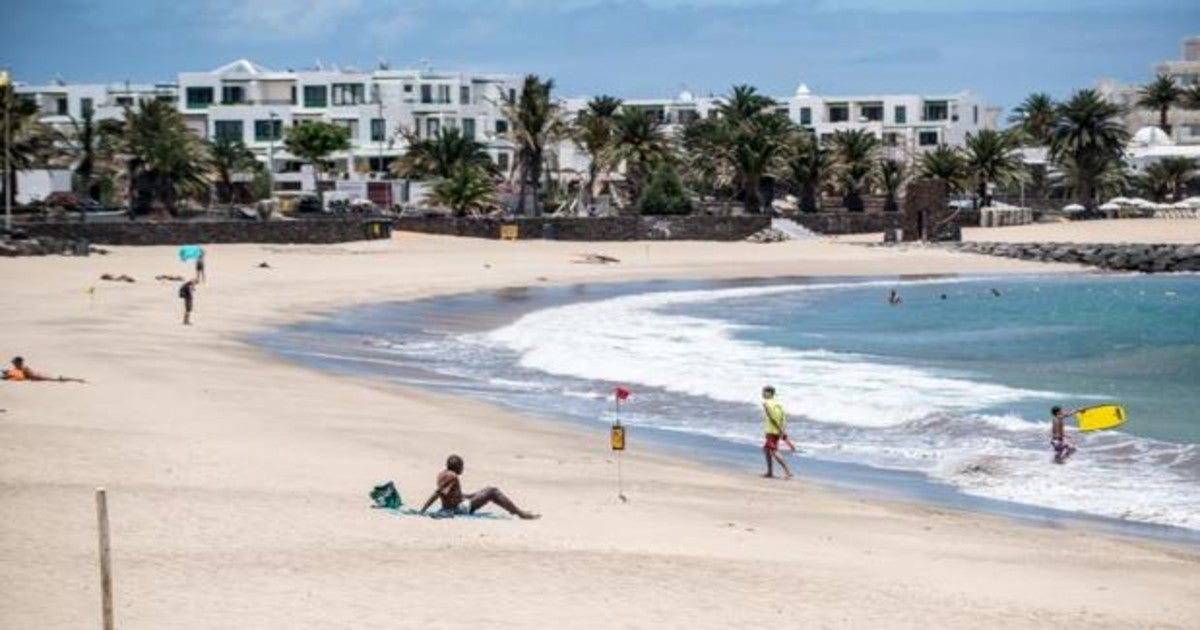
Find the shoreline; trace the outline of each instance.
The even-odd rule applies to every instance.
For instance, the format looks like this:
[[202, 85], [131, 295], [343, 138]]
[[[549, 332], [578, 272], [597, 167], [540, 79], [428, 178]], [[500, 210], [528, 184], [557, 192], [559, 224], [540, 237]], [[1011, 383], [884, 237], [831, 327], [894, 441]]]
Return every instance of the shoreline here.
[[[469, 386], [453, 385], [454, 377], [415, 364], [416, 358], [388, 360], [388, 365], [397, 372], [389, 374], [365, 367], [378, 361], [345, 345], [328, 349], [339, 354], [329, 355], [322, 348], [304, 343], [331, 333], [325, 326], [336, 319], [353, 319], [363, 326], [378, 319], [365, 313], [378, 312], [410, 322], [428, 311], [445, 309], [454, 319], [455, 333], [479, 333], [509, 324], [527, 314], [549, 308], [658, 291], [682, 291], [821, 282], [832, 279], [847, 283], [895, 281], [899, 288], [915, 280], [940, 279], [971, 282], [1007, 278], [1009, 274], [827, 277], [823, 276], [755, 277], [716, 281], [695, 280], [619, 281], [604, 284], [602, 295], [585, 294], [589, 284], [574, 284], [510, 287], [534, 303], [503, 305], [501, 313], [462, 315], [495, 300], [495, 294], [505, 289], [478, 289], [463, 293], [346, 307], [317, 318], [305, 318], [280, 328], [254, 334], [246, 342], [273, 359], [343, 378], [365, 377], [386, 385], [452, 397], [464, 396], [518, 416], [563, 426], [581, 436], [596, 439], [607, 425], [569, 413], [496, 400], [503, 391], [488, 389], [487, 383], [468, 380]], [[915, 470], [903, 470], [850, 462], [806, 457], [793, 463], [810, 471], [796, 480], [853, 496], [1003, 518], [1022, 526], [1086, 528], [1096, 533], [1146, 541], [1200, 547], [1200, 530], [1169, 524], [1135, 520], [976, 495]], [[758, 474], [757, 445], [739, 445], [715, 437], [640, 425], [635, 430], [653, 453], [744, 476]], [[1062, 278], [1061, 273], [1012, 273], [1021, 280]], [[419, 325], [413, 321], [385, 336], [416, 334]], [[1111, 273], [1092, 269], [1080, 275], [1102, 277]], [[322, 356], [341, 366], [321, 368]], [[376, 328], [363, 333], [381, 334]]]
[[[794, 618], [821, 625], [1104, 626], [1156, 625], [1183, 628], [1200, 614], [1200, 587], [1192, 583], [1200, 555], [1189, 548], [1064, 529], [1033, 528], [992, 517], [850, 497], [811, 484], [759, 482], [651, 452], [627, 452], [630, 504], [613, 497], [611, 457], [581, 444], [578, 434], [470, 400], [314, 373], [244, 345], [239, 336], [352, 305], [534, 283], [718, 276], [859, 274], [878, 269], [911, 273], [1074, 269], [935, 251], [871, 252], [826, 241], [777, 245], [497, 243], [402, 235], [390, 242], [327, 247], [214, 246], [192, 329], [180, 326], [173, 284], [102, 285], [90, 299], [87, 289], [101, 272], [132, 272], [143, 278], [180, 269], [171, 248], [118, 248], [107, 258], [1, 261], [0, 286], [7, 298], [0, 325], [35, 369], [89, 378], [89, 384], [4, 384], [0, 436], [0, 541], [0, 626], [70, 628], [94, 622], [98, 612], [93, 487], [109, 488], [118, 624], [130, 627], [341, 627], [383, 623], [611, 627], [606, 601], [631, 625], [740, 626]], [[420, 503], [447, 452], [467, 458], [466, 488], [497, 484], [523, 506], [546, 515], [541, 521], [445, 521], [383, 515], [367, 508], [366, 490], [381, 480], [395, 479], [408, 503]], [[569, 264], [570, 255], [587, 247], [622, 258], [620, 267]], [[1096, 598], [1095, 584], [1119, 584], [1124, 598]], [[272, 270], [252, 268], [269, 259]]]

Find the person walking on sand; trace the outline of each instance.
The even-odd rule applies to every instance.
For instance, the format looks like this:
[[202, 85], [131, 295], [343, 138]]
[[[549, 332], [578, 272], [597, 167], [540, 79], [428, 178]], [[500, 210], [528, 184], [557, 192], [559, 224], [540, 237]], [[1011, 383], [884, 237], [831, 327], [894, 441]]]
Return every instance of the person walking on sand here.
[[459, 478], [463, 474], [464, 462], [458, 455], [450, 455], [447, 460], [445, 470], [438, 474], [434, 491], [419, 512], [424, 514], [433, 503], [440, 498], [441, 502], [441, 513], [448, 516], [472, 514], [489, 503], [495, 503], [510, 513], [524, 520], [531, 520], [540, 518], [539, 514], [525, 511], [515, 505], [505, 494], [495, 487], [486, 487], [473, 493], [466, 494], [462, 492]]
[[195, 279], [197, 283], [203, 283], [206, 281], [205, 262], [206, 253], [205, 250], [201, 249], [198, 257], [196, 258], [195, 269], [196, 274]]
[[1069, 417], [1075, 414], [1078, 410], [1073, 410], [1069, 412], [1064, 412], [1061, 407], [1055, 406], [1051, 408], [1052, 418], [1052, 435], [1051, 444], [1054, 450], [1054, 463], [1060, 464], [1065, 463], [1076, 451], [1076, 447], [1066, 440], [1064, 422], [1065, 418]]
[[184, 302], [184, 306], [185, 310], [183, 320], [183, 325], [191, 325], [190, 318], [194, 304], [194, 295], [197, 281], [193, 279], [185, 282], [180, 286], [178, 295]]
[[764, 430], [765, 438], [763, 449], [766, 465], [766, 472], [763, 476], [767, 478], [774, 478], [774, 463], [778, 463], [782, 469], [786, 478], [791, 478], [793, 474], [785, 461], [778, 453], [779, 440], [784, 440], [794, 451], [795, 447], [791, 443], [786, 434], [786, 416], [781, 404], [775, 397], [775, 390], [773, 386], [767, 385], [762, 388], [763, 408], [765, 417]]
[[87, 383], [82, 379], [62, 376], [52, 377], [41, 374], [33, 370], [26, 365], [22, 357], [18, 356], [11, 359], [11, 366], [3, 372], [3, 380], [16, 381], [30, 381], [37, 382], [46, 381]]

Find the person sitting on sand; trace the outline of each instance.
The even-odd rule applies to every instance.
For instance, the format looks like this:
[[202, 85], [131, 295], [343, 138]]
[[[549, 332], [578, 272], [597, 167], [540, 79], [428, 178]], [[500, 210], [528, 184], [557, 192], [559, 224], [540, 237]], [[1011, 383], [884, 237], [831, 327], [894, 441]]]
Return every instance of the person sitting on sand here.
[[41, 381], [70, 382], [87, 383], [82, 379], [62, 376], [52, 377], [37, 373], [26, 365], [23, 358], [19, 356], [13, 358], [11, 362], [11, 367], [5, 370], [3, 374], [3, 380], [18, 381]]
[[1054, 406], [1051, 410], [1052, 414], [1052, 436], [1051, 443], [1054, 450], [1054, 462], [1060, 464], [1064, 463], [1077, 450], [1074, 446], [1066, 440], [1064, 424], [1064, 419], [1075, 414], [1077, 410], [1073, 410], [1069, 412], [1063, 412], [1062, 408], [1058, 406]]
[[778, 453], [778, 446], [781, 439], [792, 445], [786, 434], [786, 416], [781, 404], [775, 397], [775, 390], [773, 386], [767, 385], [762, 390], [763, 406], [765, 417], [764, 431], [765, 437], [763, 448], [767, 470], [763, 476], [767, 478], [774, 478], [774, 462], [778, 462], [787, 478], [792, 478], [792, 473], [784, 459]]
[[436, 489], [419, 511], [424, 514], [434, 501], [440, 498], [442, 506], [440, 512], [445, 515], [470, 515], [489, 503], [495, 503], [510, 513], [522, 519], [529, 520], [540, 518], [540, 515], [522, 510], [513, 503], [505, 494], [495, 487], [487, 487], [473, 493], [463, 494], [459, 478], [463, 474], [464, 464], [462, 458], [456, 455], [450, 455], [447, 460], [445, 470], [438, 474]]

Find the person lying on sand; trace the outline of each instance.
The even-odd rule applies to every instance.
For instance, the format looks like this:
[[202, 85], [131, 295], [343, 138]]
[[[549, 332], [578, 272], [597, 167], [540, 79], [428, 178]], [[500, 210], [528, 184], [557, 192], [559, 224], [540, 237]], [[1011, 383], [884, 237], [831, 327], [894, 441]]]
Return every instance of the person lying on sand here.
[[446, 515], [462, 514], [467, 515], [472, 514], [489, 503], [495, 503], [513, 515], [525, 520], [538, 519], [540, 515], [522, 510], [518, 507], [503, 493], [495, 487], [487, 487], [473, 493], [463, 494], [459, 479], [464, 469], [464, 462], [458, 455], [450, 455], [447, 460], [445, 470], [438, 474], [436, 489], [420, 510], [423, 515], [434, 502], [440, 498], [442, 506], [440, 512]]
[[113, 274], [105, 273], [100, 276], [100, 280], [108, 281], [132, 283], [137, 282], [134, 278], [126, 274], [122, 274], [114, 276]]
[[3, 380], [18, 381], [41, 381], [70, 382], [87, 383], [82, 379], [62, 376], [54, 377], [46, 376], [34, 371], [26, 365], [23, 358], [19, 356], [13, 358], [11, 362], [11, 367], [5, 370], [3, 374]]
[[621, 261], [615, 257], [594, 253], [581, 253], [573, 255], [572, 263], [593, 264], [599, 264], [618, 263]]

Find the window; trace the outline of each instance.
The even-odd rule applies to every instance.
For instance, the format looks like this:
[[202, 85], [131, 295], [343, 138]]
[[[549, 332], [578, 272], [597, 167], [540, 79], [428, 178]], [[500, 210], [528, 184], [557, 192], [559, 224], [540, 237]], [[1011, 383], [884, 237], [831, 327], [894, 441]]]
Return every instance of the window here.
[[515, 103], [516, 101], [516, 91], [513, 87], [508, 90], [508, 101]]
[[68, 100], [65, 96], [56, 98], [56, 103], [55, 110], [57, 115], [68, 115], [69, 110], [68, 107]]
[[335, 106], [350, 105], [356, 105], [365, 103], [365, 86], [362, 84], [334, 84], [331, 86], [332, 92], [332, 103]]
[[304, 102], [304, 107], [327, 107], [327, 86], [321, 85], [316, 86], [304, 86], [303, 90]]
[[885, 132], [883, 135], [883, 145], [889, 147], [894, 147], [898, 146], [898, 134], [894, 132]]
[[155, 100], [162, 102], [173, 103], [176, 101], [175, 97], [169, 94], [160, 94], [155, 97]]
[[505, 152], [501, 152], [497, 154], [497, 164], [499, 168], [502, 172], [508, 172], [510, 165], [510, 158], [509, 153]]
[[245, 94], [243, 86], [237, 85], [232, 86], [223, 86], [221, 102], [223, 104], [240, 104], [245, 102]]
[[[214, 89], [210, 87], [189, 87], [185, 89], [186, 105], [188, 109], [198, 109], [205, 108], [213, 102], [214, 96]], [[117, 99], [119, 105], [121, 99]]]
[[1188, 128], [1189, 135], [1194, 136], [1200, 136], [1200, 124], [1189, 124], [1184, 126]]
[[94, 102], [92, 98], [80, 98], [80, 111], [85, 114], [94, 111]]
[[819, 137], [819, 144], [823, 146], [828, 145], [832, 141], [833, 135], [832, 133], [821, 133]]
[[678, 111], [677, 117], [680, 124], [689, 124], [699, 119], [699, 115], [698, 112], [692, 109], [683, 109]]
[[495, 131], [497, 135], [504, 134], [508, 132], [508, 120], [499, 119], [495, 121]]
[[830, 123], [845, 122], [849, 121], [849, 108], [845, 103], [830, 105], [828, 109], [828, 118]]
[[422, 84], [420, 87], [421, 97], [420, 102], [424, 104], [428, 104], [433, 102], [432, 93], [432, 85], [428, 84]]
[[370, 120], [370, 140], [374, 142], [383, 142], [386, 138], [386, 120], [381, 118], [375, 118]]
[[131, 107], [133, 104], [133, 98], [128, 96], [122, 97], [117, 97], [116, 100], [117, 105], [123, 107]]
[[470, 104], [471, 100], [471, 91], [470, 86], [460, 86], [459, 94], [459, 98], [460, 104]]
[[438, 85], [438, 94], [437, 103], [442, 104], [446, 104], [451, 103], [451, 85]]
[[934, 146], [938, 144], [938, 131], [921, 131], [918, 135], [918, 144], [921, 146]]
[[895, 123], [900, 124], [906, 124], [907, 120], [906, 106], [894, 106], [894, 115]]
[[801, 107], [800, 110], [800, 125], [805, 126], [810, 126], [812, 123], [812, 112], [811, 108], [807, 107]]
[[775, 113], [781, 116], [786, 118], [790, 116], [790, 111], [788, 107], [775, 107]]
[[214, 124], [214, 138], [239, 141], [243, 140], [243, 123], [239, 120], [217, 120]]
[[440, 129], [440, 121], [435, 118], [428, 118], [426, 121], [426, 127], [427, 137], [432, 138], [436, 136]]
[[334, 119], [332, 122], [349, 130], [349, 135], [352, 140], [358, 138], [359, 132], [359, 121], [356, 119]]
[[860, 109], [862, 117], [871, 122], [878, 122], [883, 120], [883, 104], [870, 104], [868, 105], [862, 105]]
[[403, 83], [403, 92], [406, 93], [412, 93], [413, 89], [413, 85], [409, 83], [405, 83], [404, 85]]
[[462, 123], [462, 133], [464, 137], [470, 140], [475, 140], [476, 136], [476, 122], [474, 118], [463, 118]]
[[929, 101], [924, 104], [923, 120], [928, 121], [941, 121], [948, 119], [948, 106], [946, 101]]
[[277, 141], [281, 139], [282, 135], [282, 121], [275, 119], [262, 119], [254, 121], [254, 133], [256, 141]]
[[973, 106], [973, 123], [974, 125], [978, 125], [979, 120], [978, 113], [978, 106], [976, 105], [977, 106]]

